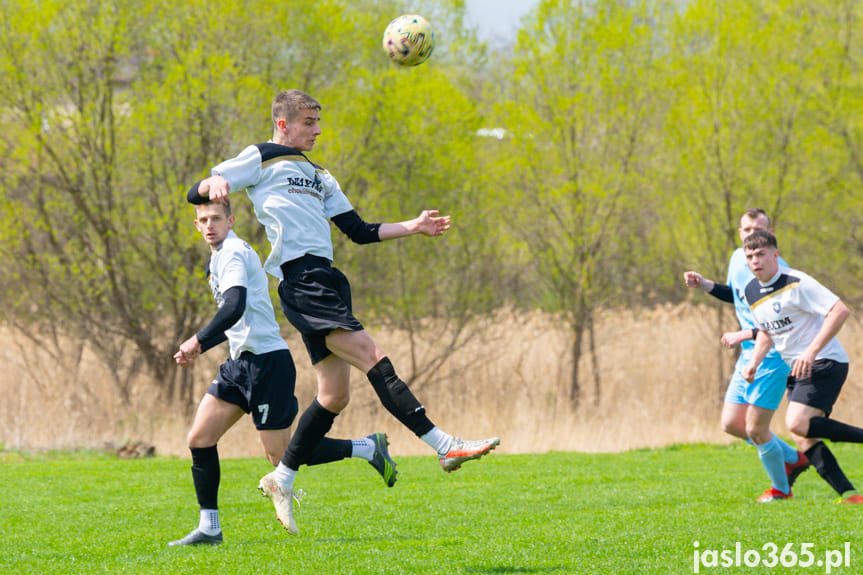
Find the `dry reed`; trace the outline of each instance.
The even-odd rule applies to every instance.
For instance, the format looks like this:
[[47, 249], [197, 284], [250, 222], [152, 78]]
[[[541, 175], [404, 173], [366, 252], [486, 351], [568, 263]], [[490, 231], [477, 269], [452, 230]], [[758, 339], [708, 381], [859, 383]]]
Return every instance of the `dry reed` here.
[[[597, 351], [601, 396], [595, 396], [591, 359], [583, 354], [580, 364], [582, 395], [580, 407], [574, 410], [568, 399], [571, 336], [553, 316], [542, 313], [500, 312], [479, 326], [484, 337], [473, 339], [451, 355], [427, 381], [413, 387], [432, 420], [450, 433], [471, 438], [499, 435], [502, 440], [500, 451], [508, 453], [559, 451], [607, 452], [688, 442], [727, 442], [731, 439], [719, 429], [722, 390], [733, 365], [734, 353], [720, 348], [716, 309], [686, 303], [646, 310], [608, 310], [596, 317]], [[128, 404], [119, 400], [110, 373], [88, 347], [76, 341], [61, 342], [62, 353], [55, 356], [7, 329], [0, 331], [0, 357], [5, 367], [0, 378], [0, 441], [6, 448], [31, 449], [94, 447], [134, 440], [152, 443], [159, 454], [187, 455], [185, 438], [192, 416], [150, 392], [153, 388], [144, 376], [134, 382]], [[331, 431], [331, 437], [360, 437], [374, 431], [388, 432], [395, 455], [429, 454], [429, 447], [397, 423], [380, 405], [364, 376], [354, 369], [352, 376], [352, 400]], [[856, 319], [849, 321], [839, 336], [852, 358], [850, 376], [834, 416], [859, 425], [863, 422], [856, 412], [863, 399], [863, 387], [856, 376], [856, 366], [863, 362], [863, 329]], [[223, 458], [262, 454], [250, 417], [243, 419], [219, 443]], [[300, 339], [292, 332], [285, 331], [298, 368], [297, 394], [302, 408], [312, 399], [316, 382]], [[370, 332], [391, 358], [402, 376], [410, 353], [407, 334], [371, 328]], [[202, 394], [224, 356], [224, 350], [214, 350], [200, 359], [196, 374], [196, 397]], [[442, 337], [419, 338], [426, 347], [414, 351], [420, 359], [434, 353]], [[774, 430], [784, 435], [783, 406], [774, 421]], [[733, 329], [733, 319], [727, 314], [722, 321], [726, 329]]]

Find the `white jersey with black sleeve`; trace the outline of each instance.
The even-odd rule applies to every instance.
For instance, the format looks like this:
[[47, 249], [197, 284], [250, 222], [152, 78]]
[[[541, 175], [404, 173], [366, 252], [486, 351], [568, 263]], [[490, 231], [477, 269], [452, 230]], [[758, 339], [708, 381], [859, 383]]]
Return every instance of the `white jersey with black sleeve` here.
[[225, 332], [229, 342], [231, 358], [237, 359], [242, 352], [249, 351], [257, 355], [288, 348], [287, 344], [282, 338], [276, 321], [268, 287], [268, 280], [256, 252], [233, 232], [229, 231], [227, 236], [220, 246], [212, 251], [209, 263], [209, 272], [208, 281], [217, 303], [221, 307], [223, 302], [222, 295], [230, 288], [239, 286], [246, 288], [246, 308], [241, 318]]
[[213, 168], [212, 173], [226, 178], [232, 192], [245, 189], [253, 204], [257, 218], [265, 227], [271, 250], [264, 267], [268, 273], [279, 279], [283, 279], [280, 264], [310, 254], [333, 260], [333, 249], [329, 218], [354, 210], [335, 178], [324, 169], [314, 164], [300, 152], [292, 148], [270, 142], [248, 146], [236, 157], [223, 162]]
[[[758, 328], [767, 332], [771, 337], [775, 347], [789, 367], [803, 353], [821, 329], [826, 315], [840, 298], [810, 276], [798, 270], [780, 267], [775, 277], [765, 284], [754, 278], [746, 287], [745, 296], [751, 308]], [[816, 359], [829, 359], [843, 363], [849, 363], [849, 357], [838, 339], [834, 336], [817, 355]]]

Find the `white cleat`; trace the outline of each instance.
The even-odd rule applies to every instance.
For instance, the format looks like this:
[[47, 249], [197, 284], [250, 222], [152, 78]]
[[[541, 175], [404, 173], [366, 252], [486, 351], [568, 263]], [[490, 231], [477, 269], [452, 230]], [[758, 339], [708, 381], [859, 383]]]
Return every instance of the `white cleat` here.
[[500, 439], [496, 437], [483, 440], [464, 440], [455, 436], [449, 450], [445, 455], [439, 455], [439, 460], [443, 470], [449, 473], [460, 468], [463, 463], [470, 460], [478, 459], [492, 450], [500, 443]]
[[293, 516], [293, 503], [295, 499], [299, 502], [303, 492], [296, 492], [290, 489], [286, 489], [280, 486], [272, 476], [271, 472], [261, 478], [258, 487], [264, 497], [269, 497], [275, 507], [277, 518], [290, 535], [298, 535], [298, 529]]

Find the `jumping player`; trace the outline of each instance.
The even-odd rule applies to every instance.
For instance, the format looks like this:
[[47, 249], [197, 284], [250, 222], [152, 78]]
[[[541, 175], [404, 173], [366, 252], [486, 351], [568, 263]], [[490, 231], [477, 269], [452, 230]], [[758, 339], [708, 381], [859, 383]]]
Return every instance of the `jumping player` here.
[[[723, 430], [728, 434], [747, 440], [755, 446], [772, 485], [757, 499], [760, 503], [792, 497], [791, 487], [798, 476], [810, 466], [807, 457], [770, 431], [771, 420], [784, 395], [788, 368], [774, 349], [768, 353], [753, 382], [746, 382], [740, 371], [749, 363], [757, 330], [751, 311], [744, 297], [745, 287], [754, 277], [746, 262], [742, 247], [733, 252], [728, 265], [727, 285], [718, 284], [693, 271], [684, 272], [684, 281], [689, 288], [698, 287], [722, 301], [734, 304], [740, 330], [724, 333], [720, 341], [729, 348], [741, 345], [741, 351], [726, 392], [721, 418]], [[771, 230], [769, 218], [764, 210], [752, 207], [741, 216], [738, 232], [741, 242], [754, 232]]]
[[[234, 219], [228, 203], [212, 202], [196, 206], [195, 225], [211, 248], [207, 278], [220, 309], [210, 323], [183, 343], [174, 356], [176, 362], [184, 367], [192, 364], [200, 354], [227, 339], [230, 345], [230, 354], [199, 404], [187, 441], [192, 455], [192, 475], [200, 510], [199, 526], [182, 539], [170, 542], [171, 546], [221, 543], [223, 539], [217, 505], [220, 471], [217, 443], [224, 433], [246, 413], [250, 412], [268, 459], [276, 466], [290, 441], [290, 426], [298, 411], [298, 403], [294, 393], [296, 371], [290, 351], [280, 334], [269, 295], [267, 278], [255, 251], [232, 231]], [[305, 463], [312, 465], [336, 461], [349, 457], [361, 457], [369, 461], [391, 488], [396, 480], [396, 464], [388, 455], [386, 434], [376, 433], [355, 441], [323, 438]]]
[[754, 381], [759, 365], [773, 346], [791, 369], [787, 382], [789, 404], [786, 414], [786, 423], [798, 447], [803, 450], [821, 477], [839, 494], [841, 503], [863, 504], [863, 496], [859, 495], [838, 464], [833, 454], [820, 438], [863, 444], [863, 429], [833, 420], [829, 417], [847, 376], [850, 359], [836, 336], [851, 312], [838, 297], [810, 276], [797, 270], [780, 267], [776, 237], [765, 231], [757, 231], [744, 240], [744, 249], [747, 262], [755, 277], [745, 288], [745, 295], [759, 329], [753, 354], [741, 373], [747, 381]]
[[245, 189], [253, 204], [259, 222], [264, 225], [272, 248], [264, 269], [280, 280], [279, 290], [282, 312], [302, 335], [318, 380], [318, 395], [301, 416], [296, 431], [277, 469], [262, 478], [259, 487], [272, 499], [282, 524], [292, 534], [297, 534], [291, 495], [297, 470], [331, 426], [335, 418], [349, 402], [350, 365], [360, 369], [367, 377], [381, 402], [392, 415], [434, 449], [445, 472], [456, 470], [466, 461], [479, 458], [500, 444], [498, 437], [470, 442], [450, 435], [434, 425], [426, 415], [424, 407], [400, 378], [389, 359], [352, 314], [350, 288], [347, 278], [332, 265], [333, 249], [329, 219], [354, 242], [362, 244], [415, 235], [439, 236], [450, 228], [450, 216], [438, 217], [438, 211], [423, 211], [418, 218], [397, 223], [367, 224], [353, 208], [334, 177], [306, 157], [320, 134], [320, 102], [299, 90], [278, 92], [272, 103], [273, 136], [271, 142], [248, 146], [236, 157], [213, 167], [212, 176], [202, 181], [197, 190], [202, 200], [225, 201], [230, 193]]

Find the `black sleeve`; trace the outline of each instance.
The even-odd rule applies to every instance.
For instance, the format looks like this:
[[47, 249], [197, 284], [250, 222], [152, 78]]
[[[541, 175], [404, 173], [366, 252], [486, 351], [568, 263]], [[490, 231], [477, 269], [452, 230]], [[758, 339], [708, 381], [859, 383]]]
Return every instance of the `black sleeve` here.
[[192, 204], [198, 205], [208, 203], [210, 198], [206, 197], [200, 196], [198, 192], [199, 185], [202, 180], [199, 180], [193, 184], [190, 188], [187, 193], [187, 201]]
[[366, 244], [380, 241], [378, 232], [381, 224], [371, 224], [364, 222], [355, 210], [339, 214], [331, 218], [334, 224], [346, 235], [354, 242], [358, 244]]
[[220, 344], [228, 339], [226, 334], [223, 332], [203, 341], [198, 340], [201, 347], [201, 353], [204, 353], [210, 349]]
[[197, 338], [203, 349], [203, 342], [208, 342], [222, 334], [239, 320], [245, 311], [247, 291], [245, 287], [239, 286], [235, 286], [228, 289], [223, 295], [223, 303], [219, 310], [207, 326], [203, 327], [197, 334]]
[[731, 303], [734, 301], [732, 288], [730, 286], [722, 284], [715, 283], [709, 294], [710, 295], [724, 302]]

